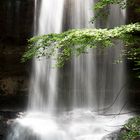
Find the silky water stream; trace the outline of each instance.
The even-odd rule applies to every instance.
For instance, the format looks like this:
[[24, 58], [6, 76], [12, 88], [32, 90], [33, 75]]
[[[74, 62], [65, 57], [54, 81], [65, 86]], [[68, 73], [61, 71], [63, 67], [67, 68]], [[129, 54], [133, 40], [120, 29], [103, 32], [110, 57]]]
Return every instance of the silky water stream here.
[[[105, 50], [103, 54], [99, 49], [93, 49], [86, 53], [78, 57], [73, 57], [71, 61], [66, 64], [63, 69], [53, 68], [55, 61], [54, 59], [49, 60], [45, 58], [41, 58], [41, 60], [33, 59], [33, 65], [30, 86], [28, 106], [27, 112], [20, 118], [16, 119], [12, 126], [12, 131], [8, 134], [7, 140], [102, 140], [107, 135], [119, 129], [122, 125], [130, 116], [128, 115], [107, 115], [119, 113], [126, 110], [125, 104], [126, 92], [126, 88], [125, 63], [113, 65], [114, 60], [119, 56], [121, 43], [119, 41], [116, 48]], [[94, 0], [45, 0], [39, 1], [35, 0], [35, 34], [39, 35], [51, 33], [58, 33], [73, 28], [93, 28], [96, 26], [89, 22], [94, 15], [92, 8], [94, 4]], [[125, 23], [125, 12], [120, 10], [118, 6], [111, 6], [110, 9], [111, 13], [106, 24], [107, 27], [113, 27]], [[102, 21], [95, 24], [99, 27]]]

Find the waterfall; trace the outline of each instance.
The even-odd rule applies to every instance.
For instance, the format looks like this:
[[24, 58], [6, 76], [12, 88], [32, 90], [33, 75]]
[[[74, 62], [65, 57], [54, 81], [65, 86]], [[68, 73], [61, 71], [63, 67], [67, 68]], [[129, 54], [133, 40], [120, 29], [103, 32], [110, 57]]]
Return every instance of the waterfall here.
[[[119, 128], [119, 125], [122, 125], [126, 119], [130, 117], [129, 115], [113, 116], [108, 116], [102, 115], [110, 112], [112, 113], [122, 111], [125, 103], [124, 99], [126, 78], [125, 75], [125, 64], [123, 63], [117, 65], [113, 64], [115, 59], [119, 56], [121, 45], [124, 45], [120, 42], [116, 42], [117, 47], [113, 48], [108, 48], [103, 51], [99, 49], [91, 49], [80, 56], [71, 58], [71, 61], [66, 64], [63, 68], [59, 69], [53, 66], [57, 62], [53, 58], [48, 60], [44, 57], [40, 58], [40, 60], [34, 58], [33, 62], [31, 80], [30, 85], [28, 106], [27, 113], [21, 118], [16, 119], [11, 132], [8, 136], [7, 140], [103, 140], [103, 137]], [[94, 4], [94, 0], [41, 0], [41, 4], [39, 1], [35, 0], [35, 35], [39, 35], [51, 33], [59, 33], [65, 30], [76, 28], [93, 28], [102, 25], [103, 21], [99, 21], [94, 25], [89, 22], [94, 13], [92, 7]], [[108, 21], [102, 26], [111, 27], [125, 23], [125, 15], [124, 11], [121, 11], [117, 5], [110, 7], [111, 14], [108, 19]], [[113, 127], [117, 125], [118, 127]]]
[[[122, 45], [119, 41], [118, 46], [114, 49], [106, 49], [104, 54], [99, 54], [101, 50], [92, 49], [78, 57], [73, 57], [70, 63], [64, 66], [63, 70], [59, 70], [56, 68], [52, 68], [55, 63], [55, 59], [48, 60], [44, 57], [40, 60], [34, 59], [33, 64], [33, 71], [31, 79], [30, 89], [29, 106], [29, 111], [33, 110], [44, 111], [50, 111], [55, 110], [54, 112], [58, 110], [63, 108], [68, 109], [83, 108], [91, 108], [94, 110], [98, 110], [102, 108], [108, 107], [115, 100], [115, 104], [110, 109], [111, 111], [118, 112], [123, 104], [123, 96], [119, 96], [116, 100], [117, 95], [121, 89], [125, 84], [124, 64], [114, 65], [113, 62], [117, 58], [120, 53], [120, 47], [118, 47]], [[59, 1], [42, 1], [39, 16], [37, 23], [35, 26], [37, 31], [36, 32], [37, 35], [52, 33], [59, 33], [65, 30], [76, 28], [93, 28], [96, 26], [89, 22], [94, 15], [91, 5], [95, 5], [94, 4], [93, 0], [84, 1], [79, 0], [61, 1], [57, 3]], [[125, 16], [117, 6], [113, 6], [110, 8], [111, 14], [109, 17], [108, 22], [103, 24], [109, 27], [113, 27], [124, 23]], [[124, 88], [121, 92], [121, 95], [124, 95]], [[67, 27], [63, 27], [66, 23], [67, 20]], [[99, 26], [100, 22], [95, 25]], [[54, 7], [56, 12], [54, 14]], [[66, 99], [66, 102], [62, 101]], [[59, 75], [61, 75], [61, 79]], [[115, 19], [112, 21], [110, 20]], [[116, 17], [116, 19], [113, 18]]]
[[[94, 56], [95, 52], [92, 50], [91, 50], [86, 54], [84, 54], [79, 57], [75, 57], [72, 59], [71, 66], [72, 76], [68, 78], [70, 78], [70, 84], [72, 88], [71, 95], [73, 94], [72, 104], [73, 108], [86, 107], [93, 107], [93, 104], [96, 105], [95, 86], [95, 82], [96, 67], [95, 65], [96, 59]], [[70, 24], [70, 28], [90, 28], [94, 27], [94, 25], [90, 23], [91, 17], [93, 17], [93, 11], [91, 5], [95, 4], [94, 3], [93, 0], [84, 1], [76, 0], [77, 1], [73, 1], [72, 5], [70, 5], [70, 18], [71, 16]], [[79, 6], [80, 8], [77, 7]]]
[[[36, 111], [52, 111], [54, 108], [57, 96], [57, 78], [58, 72], [57, 68], [54, 68], [54, 66], [56, 62], [56, 60], [50, 59], [52, 60], [48, 60], [44, 57], [40, 60], [34, 59], [33, 62], [33, 72], [31, 78], [30, 90], [29, 105], [29, 111], [33, 110]], [[52, 33], [58, 33], [62, 32], [63, 15], [64, 5], [64, 0], [51, 0], [53, 1], [47, 0], [42, 0], [41, 4], [40, 11], [39, 19], [38, 28], [36, 26], [37, 31], [37, 35], [40, 35]], [[55, 13], [54, 11], [55, 8]]]

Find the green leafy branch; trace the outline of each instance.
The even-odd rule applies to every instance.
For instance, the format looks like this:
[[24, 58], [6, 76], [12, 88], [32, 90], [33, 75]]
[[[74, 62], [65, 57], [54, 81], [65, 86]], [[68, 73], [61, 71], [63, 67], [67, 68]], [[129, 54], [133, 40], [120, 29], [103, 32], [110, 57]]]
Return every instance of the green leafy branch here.
[[[139, 22], [134, 24], [125, 25], [118, 27], [113, 28], [115, 29], [75, 29], [71, 30], [58, 34], [51, 34], [39, 36], [34, 37], [29, 40], [29, 45], [27, 50], [23, 56], [22, 61], [25, 61], [35, 56], [35, 57], [39, 58], [43, 56], [47, 56], [45, 57], [48, 58], [56, 59], [56, 65], [59, 66], [63, 66], [65, 62], [75, 55], [77, 56], [85, 52], [90, 48], [94, 48], [99, 47], [101, 48], [114, 46], [114, 41], [117, 40], [121, 40], [123, 41], [125, 46], [133, 46], [140, 41], [140, 37], [134, 37], [135, 32], [140, 32], [140, 26]], [[140, 62], [139, 58], [137, 61]]]

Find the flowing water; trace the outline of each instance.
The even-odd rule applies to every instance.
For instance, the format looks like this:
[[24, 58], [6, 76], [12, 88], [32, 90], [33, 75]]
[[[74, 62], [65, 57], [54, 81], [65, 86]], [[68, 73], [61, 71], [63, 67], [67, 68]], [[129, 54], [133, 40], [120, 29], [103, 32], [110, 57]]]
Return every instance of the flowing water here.
[[[99, 49], [92, 49], [88, 52], [78, 57], [74, 57], [63, 68], [59, 69], [53, 67], [56, 60], [49, 60], [44, 57], [41, 60], [33, 59], [33, 70], [31, 78], [29, 99], [27, 112], [22, 118], [18, 118], [13, 125], [12, 130], [7, 139], [10, 140], [97, 140], [108, 139], [110, 138], [103, 138], [108, 134], [120, 128], [124, 121], [130, 117], [129, 115], [121, 115], [117, 116], [111, 115], [105, 115], [109, 113], [120, 113], [126, 109], [126, 103], [125, 99], [126, 88], [125, 65], [124, 63], [115, 65], [114, 60], [119, 57], [121, 42], [116, 42], [117, 47], [110, 49], [110, 48], [103, 51]], [[108, 27], [113, 27], [125, 23], [125, 12], [119, 9], [119, 7], [115, 6], [110, 7], [111, 14], [106, 23], [103, 24], [103, 19], [98, 21], [94, 25], [89, 22], [94, 13], [91, 7], [95, 4], [94, 0], [45, 0], [39, 1], [35, 0], [35, 34], [39, 35], [51, 33], [58, 33], [73, 28], [90, 28], [107, 26]]]

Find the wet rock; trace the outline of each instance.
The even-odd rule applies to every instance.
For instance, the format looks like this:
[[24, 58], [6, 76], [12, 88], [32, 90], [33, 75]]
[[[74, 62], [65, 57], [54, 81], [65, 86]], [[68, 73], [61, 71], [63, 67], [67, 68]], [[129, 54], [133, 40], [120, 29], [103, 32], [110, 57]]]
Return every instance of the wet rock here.
[[115, 131], [117, 132], [114, 132], [110, 134], [109, 134], [101, 139], [104, 140], [119, 140], [119, 135], [120, 131]]
[[5, 137], [8, 130], [8, 126], [6, 122], [7, 121], [1, 120], [0, 121], [0, 138], [3, 139]]
[[34, 0], [4, 0], [0, 1], [0, 53], [1, 51], [0, 60], [0, 109], [15, 109], [16, 107], [25, 108], [25, 99], [27, 95], [28, 89], [29, 81], [30, 65], [27, 63], [21, 63], [21, 58], [27, 46], [27, 39], [29, 39], [32, 35], [33, 30], [34, 14]]
[[27, 100], [28, 96], [24, 95], [9, 95], [5, 96], [0, 96], [0, 110], [5, 110], [3, 111], [8, 110], [23, 111], [25, 111], [27, 106]]
[[0, 111], [0, 140], [6, 140], [6, 135], [8, 134], [12, 124], [15, 118], [17, 118], [17, 117], [19, 113], [20, 112], [14, 111]]

